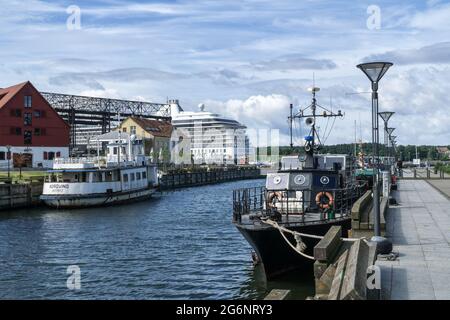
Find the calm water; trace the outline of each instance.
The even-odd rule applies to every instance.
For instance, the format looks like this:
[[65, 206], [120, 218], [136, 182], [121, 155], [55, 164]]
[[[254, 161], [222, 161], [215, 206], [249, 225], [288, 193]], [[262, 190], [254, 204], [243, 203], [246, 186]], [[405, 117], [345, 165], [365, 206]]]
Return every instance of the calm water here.
[[[277, 282], [267, 284], [263, 281], [261, 271], [253, 267], [250, 254], [251, 248], [231, 223], [232, 190], [236, 188], [262, 185], [264, 180], [251, 180], [201, 187], [189, 188], [166, 193], [158, 198], [134, 204], [103, 208], [61, 211], [44, 208], [0, 212], [0, 298], [15, 299], [248, 299], [261, 298], [272, 288], [294, 288], [295, 297], [303, 298], [312, 293], [312, 281], [299, 275], [295, 275]], [[66, 289], [68, 265], [78, 265], [81, 270], [81, 289], [76, 291]]]

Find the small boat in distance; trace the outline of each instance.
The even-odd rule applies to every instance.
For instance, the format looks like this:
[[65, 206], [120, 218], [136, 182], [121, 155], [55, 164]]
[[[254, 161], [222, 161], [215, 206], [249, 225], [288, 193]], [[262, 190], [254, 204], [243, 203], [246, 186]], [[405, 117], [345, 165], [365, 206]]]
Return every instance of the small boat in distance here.
[[[155, 192], [158, 186], [157, 166], [151, 162], [149, 157], [143, 155], [142, 141], [136, 139], [135, 135], [113, 131], [94, 138], [97, 142], [97, 156], [80, 158], [55, 158], [52, 170], [49, 170], [45, 180], [41, 200], [48, 206], [56, 208], [73, 208], [101, 206], [147, 199]], [[99, 156], [100, 143], [105, 144], [106, 156]]]

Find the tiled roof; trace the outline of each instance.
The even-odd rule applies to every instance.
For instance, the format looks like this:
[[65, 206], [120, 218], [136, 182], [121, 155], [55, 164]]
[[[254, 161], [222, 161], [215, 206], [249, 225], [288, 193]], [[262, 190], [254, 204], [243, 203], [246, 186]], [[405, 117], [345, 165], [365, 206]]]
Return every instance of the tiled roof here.
[[166, 121], [153, 120], [144, 118], [134, 117], [129, 117], [144, 130], [150, 134], [154, 136], [161, 137], [165, 137], [170, 138], [172, 134], [172, 126], [170, 122]]
[[0, 109], [7, 104], [9, 100], [15, 96], [28, 82], [24, 82], [7, 88], [0, 89]]

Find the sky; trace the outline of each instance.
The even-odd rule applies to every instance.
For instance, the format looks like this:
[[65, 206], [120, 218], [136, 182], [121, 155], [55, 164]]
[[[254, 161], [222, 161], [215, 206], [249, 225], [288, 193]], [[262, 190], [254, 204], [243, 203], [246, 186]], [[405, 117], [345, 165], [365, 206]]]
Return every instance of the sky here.
[[[288, 145], [288, 126], [289, 104], [293, 103], [296, 110], [308, 106], [311, 98], [307, 90], [313, 83], [322, 90], [318, 93], [318, 103], [335, 111], [340, 109], [346, 116], [342, 119], [317, 123], [325, 144], [350, 143], [356, 139], [371, 140], [371, 121], [370, 82], [356, 66], [362, 62], [381, 60], [395, 63], [379, 84], [380, 111], [395, 111], [390, 123], [399, 144], [419, 144], [450, 145], [450, 3], [438, 0], [422, 1], [392, 1], [210, 0], [152, 1], [98, 0], [88, 1], [0, 0], [2, 11], [0, 22], [0, 88], [29, 80], [41, 91], [119, 98], [164, 103], [169, 99], [178, 99], [185, 110], [195, 110], [203, 102], [207, 109], [233, 118], [253, 129], [280, 129], [281, 144]], [[299, 122], [294, 129], [296, 144], [300, 144], [307, 129]]]

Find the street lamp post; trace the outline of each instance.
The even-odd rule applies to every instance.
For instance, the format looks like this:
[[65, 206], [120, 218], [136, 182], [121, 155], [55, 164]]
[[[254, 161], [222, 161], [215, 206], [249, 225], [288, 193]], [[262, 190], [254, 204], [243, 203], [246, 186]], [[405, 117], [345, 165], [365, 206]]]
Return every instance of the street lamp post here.
[[[391, 131], [391, 133], [389, 135], [389, 139], [391, 148], [388, 150], [390, 150], [389, 152], [393, 151], [394, 156], [394, 158], [396, 153], [395, 150], [395, 142], [396, 144], [395, 138], [398, 136], [393, 136]], [[393, 129], [395, 129], [394, 127]]]
[[387, 148], [388, 146], [388, 137], [389, 133], [387, 132], [388, 124], [389, 119], [390, 119], [395, 112], [386, 111], [384, 112], [379, 112], [379, 115], [382, 119], [384, 123], [384, 143]]
[[381, 236], [380, 223], [380, 208], [379, 185], [379, 152], [378, 148], [379, 142], [379, 132], [378, 109], [378, 83], [387, 71], [393, 64], [389, 62], [373, 62], [369, 63], [363, 63], [356, 66], [368, 77], [371, 82], [372, 90], [372, 144], [373, 150], [372, 161], [374, 166], [373, 169], [373, 201], [374, 223], [374, 237], [372, 237], [371, 241], [377, 243], [377, 252], [383, 254], [389, 254], [392, 250], [392, 244], [388, 240]]
[[[391, 137], [392, 134], [395, 129], [396, 128], [391, 128], [387, 127], [386, 130], [386, 134], [387, 132], [388, 136]], [[390, 155], [390, 150], [389, 152], [389, 157]], [[389, 141], [390, 139], [389, 137]], [[389, 148], [389, 145], [388, 146]]]
[[[397, 147], [396, 143], [398, 143], [394, 140], [391, 141], [391, 142], [393, 154], [394, 155], [394, 159], [397, 160], [397, 150], [396, 145]], [[400, 153], [400, 161], [401, 159], [401, 151]]]

